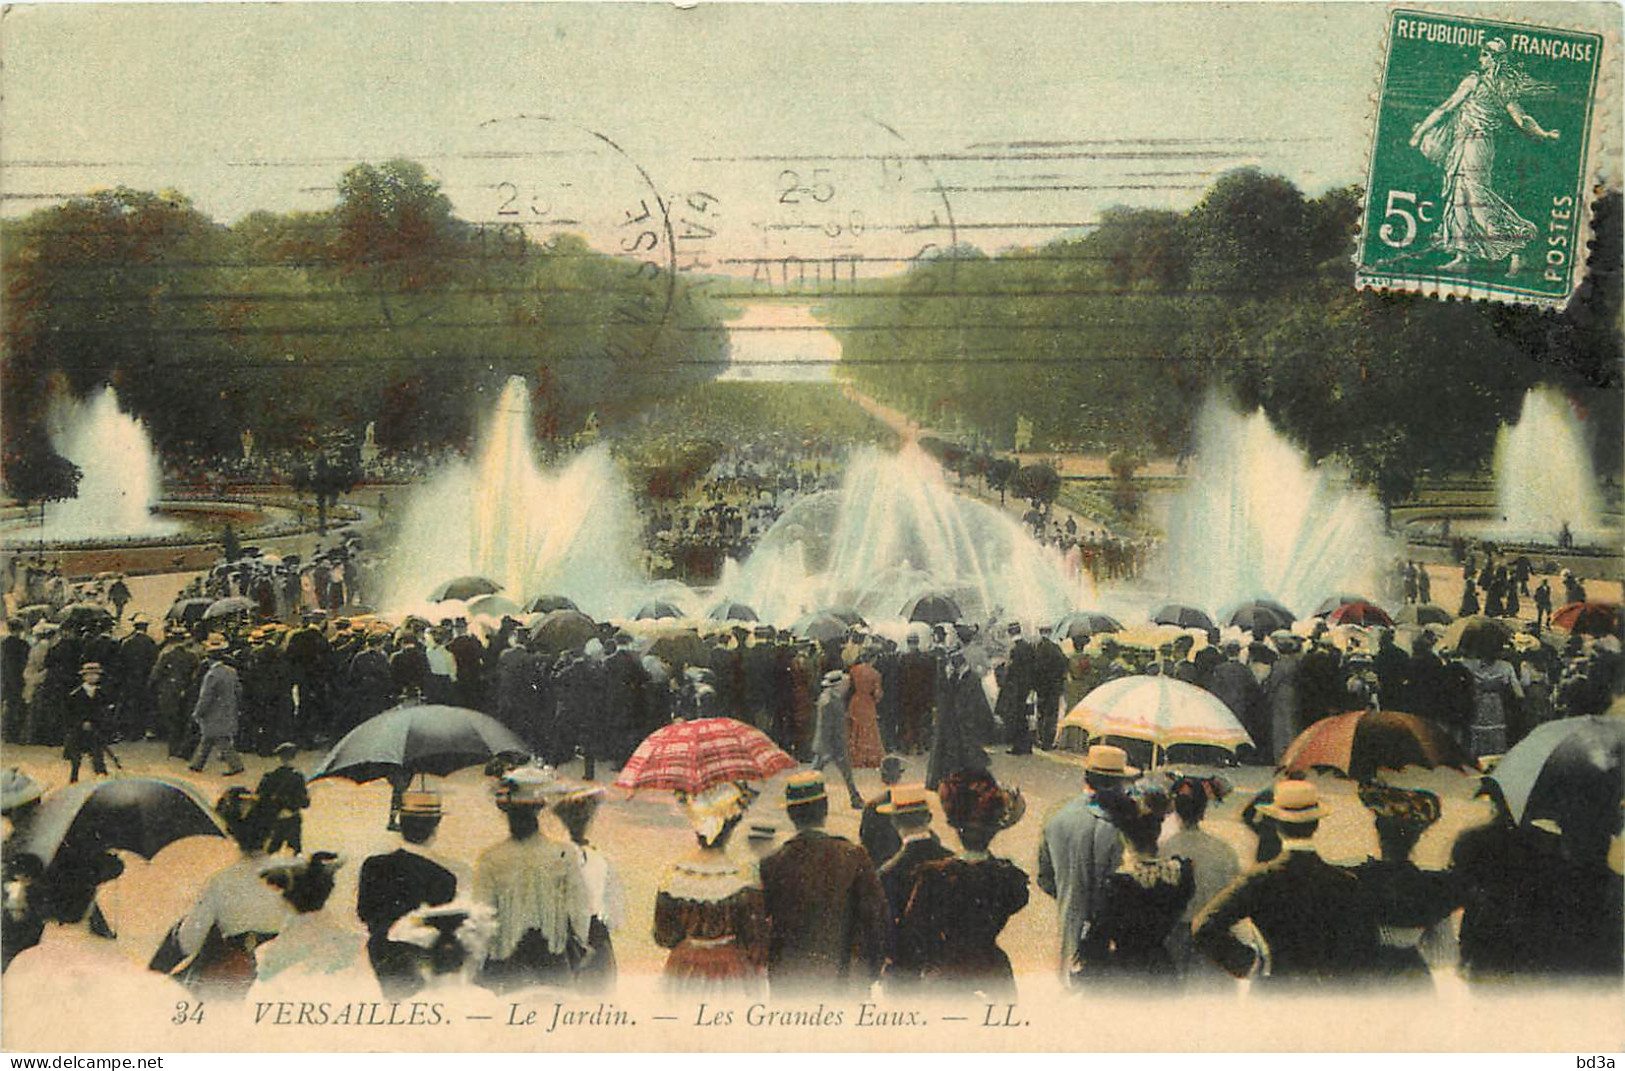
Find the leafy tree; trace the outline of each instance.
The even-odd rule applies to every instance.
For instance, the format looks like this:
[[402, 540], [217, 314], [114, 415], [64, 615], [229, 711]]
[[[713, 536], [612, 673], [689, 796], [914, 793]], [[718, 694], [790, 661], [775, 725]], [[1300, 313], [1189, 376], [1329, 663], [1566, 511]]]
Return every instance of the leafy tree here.
[[317, 453], [313, 461], [297, 470], [294, 476], [295, 491], [312, 494], [317, 506], [319, 534], [326, 534], [328, 513], [339, 497], [359, 484], [362, 474], [358, 449], [352, 442], [322, 450]]
[[1223, 174], [1185, 220], [1191, 256], [1190, 273], [1193, 288], [1224, 292], [1272, 292], [1300, 279], [1311, 261], [1305, 228], [1306, 210], [1303, 195], [1287, 180], [1252, 169], [1243, 169]]
[[76, 498], [82, 471], [67, 459], [46, 448], [30, 447], [21, 452], [5, 455], [4, 482], [10, 496], [24, 505], [39, 504], [41, 525], [44, 524], [46, 503]]
[[1060, 489], [1061, 483], [1059, 475], [1051, 465], [1041, 463], [1020, 468], [1010, 482], [1010, 489], [1027, 501], [1036, 509], [1045, 509], [1053, 503]]

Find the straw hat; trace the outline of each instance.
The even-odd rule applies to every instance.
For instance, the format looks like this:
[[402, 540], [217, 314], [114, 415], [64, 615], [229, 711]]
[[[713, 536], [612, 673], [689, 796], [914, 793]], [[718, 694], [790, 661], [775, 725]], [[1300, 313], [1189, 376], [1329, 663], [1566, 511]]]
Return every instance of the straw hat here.
[[923, 784], [895, 785], [890, 790], [888, 799], [875, 807], [878, 814], [891, 815], [930, 814], [930, 809], [928, 792]]
[[219, 633], [211, 633], [206, 640], [204, 644], [204, 651], [208, 653], [219, 653], [228, 650], [230, 645], [224, 636]]
[[441, 793], [435, 790], [423, 789], [402, 791], [400, 812], [403, 817], [440, 818], [443, 814]]
[[1321, 803], [1316, 786], [1311, 782], [1303, 780], [1284, 780], [1275, 785], [1273, 802], [1257, 808], [1258, 813], [1288, 824], [1316, 821], [1329, 814], [1330, 810]]
[[790, 808], [812, 804], [828, 798], [823, 776], [816, 771], [806, 771], [795, 775], [788, 779], [785, 788], [785, 807]]
[[1090, 747], [1085, 759], [1084, 768], [1087, 773], [1099, 777], [1130, 779], [1139, 777], [1142, 773], [1141, 769], [1127, 763], [1127, 753], [1121, 748], [1111, 745], [1099, 744]]

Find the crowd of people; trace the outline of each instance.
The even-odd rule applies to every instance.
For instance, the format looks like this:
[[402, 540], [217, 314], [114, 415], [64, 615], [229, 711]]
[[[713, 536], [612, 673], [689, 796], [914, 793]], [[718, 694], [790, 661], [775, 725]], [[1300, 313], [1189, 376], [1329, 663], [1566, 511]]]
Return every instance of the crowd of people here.
[[686, 582], [715, 579], [727, 559], [741, 560], [797, 499], [838, 486], [839, 466], [830, 464], [827, 452], [777, 438], [730, 445], [697, 483], [679, 501], [653, 500], [645, 510], [644, 551], [649, 574], [656, 579], [677, 579]]
[[[1025, 799], [981, 769], [952, 770], [936, 788], [896, 783], [900, 763], [889, 764], [888, 788], [866, 804], [859, 842], [827, 832], [828, 786], [816, 770], [792, 774], [781, 790], [789, 831], [751, 818], [759, 789], [729, 780], [679, 798], [696, 838], [692, 850], [666, 868], [646, 920], [666, 956], [663, 985], [672, 996], [867, 997], [877, 983], [890, 998], [980, 993], [990, 999], [1014, 999], [1015, 973], [999, 939], [1010, 918], [1029, 907], [1032, 884], [1056, 902], [1055, 966], [1062, 985], [1084, 993], [1117, 987], [1210, 992], [1245, 977], [1274, 992], [1359, 984], [1410, 991], [1455, 968], [1472, 984], [1539, 978], [1620, 979], [1625, 958], [1618, 828], [1555, 831], [1515, 823], [1491, 779], [1484, 782], [1493, 818], [1458, 833], [1445, 870], [1421, 869], [1411, 856], [1444, 809], [1433, 792], [1363, 782], [1355, 798], [1369, 812], [1380, 853], [1351, 867], [1321, 858], [1315, 834], [1332, 809], [1315, 783], [1291, 773], [1250, 800], [1241, 818], [1257, 836], [1251, 861], [1202, 826], [1210, 805], [1232, 791], [1223, 778], [1168, 771], [1149, 777], [1113, 745], [1093, 745], [1082, 764], [1083, 790], [1045, 815], [1034, 871], [992, 851], [999, 835], [1025, 818]], [[488, 770], [507, 834], [467, 865], [433, 849], [445, 803], [432, 789], [407, 792], [399, 812], [399, 846], [362, 861], [354, 905], [331, 903], [341, 854], [301, 843], [298, 813], [310, 805], [266, 774], [258, 788], [229, 787], [215, 807], [240, 854], [211, 877], [152, 954], [146, 969], [207, 999], [266, 999], [315, 980], [398, 1001], [432, 989], [471, 983], [502, 994], [539, 988], [606, 994], [618, 979], [614, 935], [632, 923], [615, 855], [590, 836], [604, 790], [563, 779], [549, 766], [499, 764]], [[12, 829], [6, 854], [5, 967], [14, 980], [61, 982], [63, 944], [118, 941], [95, 907], [96, 887], [120, 875], [119, 859], [93, 845], [46, 861], [19, 850], [39, 809], [38, 789], [8, 770], [2, 802]], [[955, 851], [933, 828], [938, 808], [958, 844]], [[138, 970], [128, 958], [103, 983]], [[742, 827], [749, 847], [728, 849]]]

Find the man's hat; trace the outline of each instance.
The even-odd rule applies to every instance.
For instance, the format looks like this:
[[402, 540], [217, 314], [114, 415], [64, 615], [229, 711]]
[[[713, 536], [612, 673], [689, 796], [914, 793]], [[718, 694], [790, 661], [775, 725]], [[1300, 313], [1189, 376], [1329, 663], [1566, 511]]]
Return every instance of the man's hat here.
[[771, 638], [775, 635], [775, 631], [772, 625], [768, 624], [758, 624], [753, 631], [755, 636]]
[[413, 789], [402, 792], [400, 812], [403, 817], [441, 818], [443, 812], [441, 792], [430, 789]]
[[806, 771], [792, 776], [785, 784], [785, 804], [787, 808], [811, 804], [827, 799], [826, 787], [822, 775], [815, 771]]
[[204, 650], [208, 653], [221, 653], [226, 651], [231, 647], [229, 643], [223, 635], [219, 633], [211, 633], [208, 637], [204, 644]]
[[1316, 821], [1331, 813], [1319, 800], [1317, 787], [1307, 780], [1285, 780], [1275, 784], [1273, 802], [1257, 807], [1258, 813], [1287, 824]]
[[43, 786], [13, 766], [0, 771], [0, 813], [7, 813], [16, 808], [39, 799], [43, 794]]
[[1011, 635], [1019, 635], [1022, 631], [1020, 623], [1012, 621], [1007, 627], [1007, 633]]
[[1086, 756], [1084, 766], [1086, 773], [1099, 777], [1121, 778], [1126, 780], [1140, 777], [1142, 770], [1127, 763], [1127, 753], [1121, 748], [1111, 745], [1100, 744], [1091, 746]]
[[151, 620], [149, 616], [144, 613], [138, 613], [132, 616], [131, 621], [132, 627], [139, 629], [143, 629], [149, 626]]
[[822, 684], [827, 687], [840, 683], [846, 676], [844, 672], [839, 670], [832, 670], [823, 674]]
[[888, 800], [876, 806], [877, 813], [891, 815], [929, 814], [930, 810], [928, 793], [923, 784], [895, 785], [890, 791]]
[[289, 741], [283, 741], [276, 746], [273, 753], [278, 757], [286, 756], [291, 757], [297, 754], [298, 750], [298, 746], [295, 742]]
[[98, 674], [103, 673], [103, 666], [98, 662], [91, 661], [83, 663], [79, 668], [79, 672], [81, 676], [88, 675], [93, 673]]

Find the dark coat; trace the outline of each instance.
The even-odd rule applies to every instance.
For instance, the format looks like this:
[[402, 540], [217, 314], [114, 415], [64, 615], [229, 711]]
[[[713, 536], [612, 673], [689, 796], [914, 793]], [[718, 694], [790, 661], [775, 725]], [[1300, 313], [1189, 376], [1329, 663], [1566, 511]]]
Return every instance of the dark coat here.
[[1249, 667], [1234, 659], [1228, 659], [1214, 667], [1208, 681], [1207, 690], [1225, 704], [1254, 738], [1254, 743], [1264, 747], [1268, 742], [1267, 719], [1260, 718], [1263, 696], [1263, 689]]
[[887, 961], [887, 986], [891, 987], [917, 979], [923, 966], [912, 953], [913, 945], [905, 946], [897, 938], [921, 867], [926, 864], [950, 858], [954, 855], [933, 835], [913, 840], [904, 845], [879, 869], [878, 876], [887, 901], [891, 925]]
[[802, 990], [833, 991], [851, 985], [861, 990], [878, 977], [887, 942], [888, 926], [886, 900], [873, 866], [860, 846], [815, 829], [803, 830], [759, 864], [769, 924], [768, 974], [775, 995]]
[[426, 653], [420, 645], [410, 644], [399, 648], [391, 658], [390, 668], [396, 694], [402, 698], [413, 695], [426, 695], [429, 687], [430, 668]]
[[640, 741], [639, 730], [646, 722], [644, 694], [649, 678], [639, 659], [626, 650], [618, 650], [604, 659], [604, 699], [601, 714], [605, 721], [603, 729], [603, 750], [597, 753], [597, 757], [607, 758], [616, 763], [624, 763]]
[[980, 680], [967, 669], [947, 674], [943, 680], [938, 712], [932, 730], [926, 780], [926, 788], [934, 790], [944, 777], [953, 772], [964, 769], [984, 770], [988, 768], [988, 757], [976, 743], [977, 733], [976, 728], [987, 715], [987, 704]]
[[901, 840], [890, 818], [876, 809], [890, 800], [890, 790], [866, 801], [860, 821], [859, 841], [875, 866], [879, 868], [893, 856], [901, 846]]
[[934, 699], [937, 669], [935, 660], [927, 653], [920, 651], [907, 651], [899, 659], [897, 693], [899, 728], [898, 746], [905, 751], [912, 751], [925, 745], [925, 738]]
[[1245, 976], [1256, 960], [1255, 952], [1232, 935], [1230, 927], [1244, 919], [1251, 919], [1269, 947], [1271, 963], [1270, 984], [1322, 984], [1354, 980], [1372, 970], [1377, 948], [1376, 924], [1354, 876], [1310, 851], [1288, 851], [1240, 876], [1197, 915], [1192, 924], [1195, 943], [1219, 965], [1238, 977]]
[[66, 717], [64, 757], [71, 760], [78, 754], [97, 755], [105, 742], [112, 722], [113, 704], [112, 693], [105, 687], [100, 687], [93, 696], [82, 684], [68, 694], [66, 702]]
[[408, 996], [422, 988], [422, 981], [416, 971], [423, 954], [416, 946], [389, 941], [386, 936], [391, 926], [402, 917], [421, 906], [447, 904], [456, 897], [457, 877], [441, 865], [404, 847], [390, 853], [373, 856], [364, 861], [358, 878], [357, 914], [369, 932], [368, 955], [385, 995], [393, 1000]]

